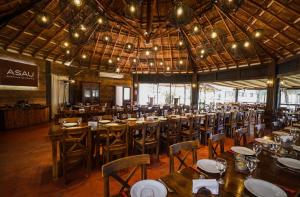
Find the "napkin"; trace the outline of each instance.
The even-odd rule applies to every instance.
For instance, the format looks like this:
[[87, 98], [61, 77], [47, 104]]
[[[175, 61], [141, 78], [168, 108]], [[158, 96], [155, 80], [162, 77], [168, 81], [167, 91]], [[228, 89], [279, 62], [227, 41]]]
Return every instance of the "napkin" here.
[[209, 190], [210, 190], [213, 195], [217, 195], [219, 192], [219, 185], [217, 181], [215, 180], [217, 179], [194, 179], [193, 182], [192, 191], [194, 194], [197, 193], [200, 188], [204, 187]]
[[280, 136], [280, 137], [283, 142], [292, 141], [293, 140], [293, 136], [288, 135], [286, 136]]

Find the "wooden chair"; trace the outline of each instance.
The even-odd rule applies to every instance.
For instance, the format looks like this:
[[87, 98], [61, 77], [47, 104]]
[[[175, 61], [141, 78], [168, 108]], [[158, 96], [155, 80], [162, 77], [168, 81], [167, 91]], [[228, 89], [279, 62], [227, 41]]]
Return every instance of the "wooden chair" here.
[[200, 127], [201, 141], [202, 143], [206, 145], [207, 144], [207, 140], [209, 136], [213, 134], [215, 130], [216, 119], [216, 115], [214, 114], [207, 114], [205, 118], [205, 121], [204, 126]]
[[231, 112], [229, 119], [229, 120], [225, 125], [227, 133], [228, 136], [233, 137], [233, 134], [237, 127], [237, 112], [235, 111], [233, 112]]
[[150, 122], [146, 123], [143, 124], [142, 134], [142, 137], [139, 139], [135, 139], [134, 142], [134, 148], [138, 150], [143, 154], [147, 151], [145, 150], [154, 149], [155, 149], [156, 153], [156, 159], [159, 160], [159, 150], [160, 132], [160, 126], [158, 121], [154, 122]]
[[127, 133], [128, 128], [127, 125], [119, 125], [115, 126], [111, 126], [107, 128], [106, 133], [101, 136], [105, 136], [106, 142], [103, 146], [103, 154], [105, 162], [106, 163], [113, 159], [114, 156], [123, 156], [123, 157], [128, 155], [128, 131]]
[[169, 119], [168, 118], [167, 127], [164, 133], [161, 134], [161, 142], [167, 146], [167, 154], [169, 154], [169, 146], [178, 142], [180, 127], [180, 119], [171, 119], [173, 118]]
[[63, 129], [63, 135], [62, 140], [60, 145], [61, 153], [60, 155], [62, 163], [64, 183], [66, 184], [67, 182], [67, 174], [70, 169], [75, 167], [85, 161], [87, 172], [89, 174], [91, 167], [91, 132], [89, 127], [87, 126], [82, 126], [84, 127], [79, 127], [69, 128]]
[[[197, 161], [197, 150], [199, 147], [199, 142], [197, 141], [185, 141], [187, 142], [183, 142], [171, 145], [169, 149], [170, 149], [170, 153], [169, 154], [170, 156], [169, 161], [170, 159], [169, 166], [169, 172], [170, 174], [174, 173], [174, 169], [175, 167], [174, 162], [176, 157], [180, 163], [179, 167], [178, 167], [177, 171], [180, 171], [183, 166], [185, 167], [189, 167], [188, 166], [185, 161], [190, 152], [191, 154], [192, 152], [192, 158], [193, 166]], [[179, 155], [181, 152], [182, 151], [187, 151], [183, 157], [181, 158]]]
[[[241, 146], [243, 143], [243, 146], [247, 146], [247, 140], [248, 128], [244, 127], [244, 128], [237, 129], [235, 133], [234, 144], [236, 146]], [[242, 144], [241, 142], [242, 140]]]
[[216, 128], [216, 132], [219, 133], [224, 133], [225, 125], [225, 114], [223, 112], [219, 112], [218, 114], [217, 112], [217, 117]]
[[254, 138], [259, 138], [264, 136], [265, 124], [257, 124], [256, 126], [255, 124], [254, 131]]
[[224, 153], [225, 134], [215, 134], [217, 135], [212, 135], [208, 140], [208, 146], [209, 154], [209, 158], [212, 159], [219, 154], [217, 154], [217, 149], [219, 145], [220, 147], [220, 152], [223, 153]]
[[[139, 167], [141, 168], [141, 179], [143, 180], [147, 178], [147, 172], [146, 165], [150, 165], [150, 156], [146, 154], [142, 154], [144, 155], [138, 155], [126, 157], [110, 162], [102, 166], [102, 174], [104, 181], [104, 197], [108, 197], [110, 196], [110, 192], [109, 179], [111, 176], [113, 178], [121, 184], [121, 188], [117, 194], [121, 195], [125, 189], [129, 192], [131, 187], [129, 184], [130, 179], [131, 179]], [[133, 168], [125, 180], [121, 177], [118, 174], [119, 171], [122, 171], [129, 168]]]
[[[196, 125], [195, 126], [194, 123], [195, 119], [194, 117], [189, 117], [183, 120], [182, 118], [181, 123], [181, 127], [180, 134], [182, 141], [193, 140], [198, 138], [198, 134]], [[187, 127], [183, 127], [183, 123], [189, 127], [185, 128]], [[196, 121], [195, 123], [196, 124]]]

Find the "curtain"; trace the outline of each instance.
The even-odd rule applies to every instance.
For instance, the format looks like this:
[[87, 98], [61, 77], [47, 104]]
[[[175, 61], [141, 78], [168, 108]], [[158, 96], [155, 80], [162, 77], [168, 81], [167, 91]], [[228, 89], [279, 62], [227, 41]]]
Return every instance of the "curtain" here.
[[51, 98], [52, 104], [51, 108], [52, 112], [52, 118], [57, 114], [59, 107], [62, 107], [64, 103], [69, 102], [69, 84], [65, 82], [69, 80], [69, 77], [67, 76], [61, 76], [54, 74], [52, 74], [51, 77], [52, 88], [51, 93]]

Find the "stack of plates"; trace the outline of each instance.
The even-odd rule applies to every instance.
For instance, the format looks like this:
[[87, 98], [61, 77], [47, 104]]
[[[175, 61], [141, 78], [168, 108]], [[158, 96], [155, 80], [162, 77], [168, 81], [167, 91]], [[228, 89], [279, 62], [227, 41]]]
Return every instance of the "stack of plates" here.
[[66, 127], [74, 127], [78, 125], [78, 123], [64, 123], [63, 126]]
[[143, 180], [137, 182], [131, 187], [130, 194], [131, 197], [151, 196], [154, 197], [166, 197], [167, 195], [167, 190], [165, 186], [161, 183], [157, 181], [153, 180]]
[[102, 124], [106, 124], [112, 122], [109, 120], [100, 120], [99, 123]]
[[233, 152], [244, 155], [254, 155], [255, 153], [254, 151], [248, 148], [239, 146], [232, 146], [231, 149]]
[[298, 160], [290, 158], [284, 157], [279, 157], [277, 161], [281, 164], [289, 168], [295, 169], [296, 170], [300, 170], [300, 160]]
[[244, 184], [245, 188], [251, 193], [255, 195], [255, 196], [264, 197], [287, 197], [287, 195], [282, 189], [275, 185], [269, 182], [259, 179], [250, 178], [246, 180], [245, 179]]
[[219, 173], [218, 169], [216, 167], [216, 162], [215, 160], [205, 159], [200, 159], [202, 160], [198, 160], [197, 163], [197, 167], [206, 172], [211, 173]]

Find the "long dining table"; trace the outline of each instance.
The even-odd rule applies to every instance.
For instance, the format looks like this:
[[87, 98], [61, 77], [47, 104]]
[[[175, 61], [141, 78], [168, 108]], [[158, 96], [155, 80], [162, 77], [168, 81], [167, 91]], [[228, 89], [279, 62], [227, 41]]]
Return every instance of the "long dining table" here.
[[[257, 157], [260, 161], [257, 166], [256, 170], [253, 173], [253, 178], [261, 179], [272, 183], [280, 187], [287, 193], [289, 197], [295, 196], [297, 192], [300, 192], [300, 172], [292, 171], [277, 164], [275, 159], [271, 157], [270, 152], [264, 151]], [[193, 167], [189, 167], [182, 170], [173, 174], [165, 176], [160, 178], [173, 192], [168, 192], [169, 197], [183, 197], [195, 196], [192, 193], [192, 179], [199, 179], [201, 175], [208, 179], [218, 179], [220, 175], [216, 174], [212, 174], [202, 171], [195, 166]], [[244, 186], [244, 182], [248, 175], [247, 171], [243, 172], [236, 170], [235, 167], [234, 153], [230, 151], [224, 153], [219, 155], [220, 158], [226, 159], [227, 163], [227, 167], [226, 171], [223, 176], [224, 184], [220, 185], [219, 192], [219, 196], [226, 197], [241, 197], [239, 196], [247, 197], [255, 196], [248, 191]]]

